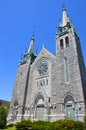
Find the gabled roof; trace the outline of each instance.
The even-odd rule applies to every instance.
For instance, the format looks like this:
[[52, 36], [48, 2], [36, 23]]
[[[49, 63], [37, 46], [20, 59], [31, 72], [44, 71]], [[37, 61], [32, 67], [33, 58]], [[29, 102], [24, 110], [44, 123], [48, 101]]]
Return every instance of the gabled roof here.
[[36, 58], [32, 65], [36, 64], [36, 62], [37, 64], [39, 60], [43, 58], [48, 58], [46, 59], [52, 60], [56, 57], [44, 47], [42, 49]]

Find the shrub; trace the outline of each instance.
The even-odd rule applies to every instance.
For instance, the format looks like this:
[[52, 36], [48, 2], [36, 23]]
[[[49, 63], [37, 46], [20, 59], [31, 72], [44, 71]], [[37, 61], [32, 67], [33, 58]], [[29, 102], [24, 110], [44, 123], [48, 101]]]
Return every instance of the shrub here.
[[4, 107], [2, 105], [0, 108], [0, 129], [2, 129], [6, 127], [6, 112]]
[[29, 120], [22, 120], [22, 121], [17, 123], [15, 126], [16, 126], [16, 130], [29, 130], [27, 129], [32, 128], [32, 122]]
[[83, 122], [71, 120], [70, 119], [66, 119], [64, 120], [60, 120], [53, 122], [53, 127], [54, 125], [53, 130], [83, 130]]
[[27, 130], [31, 128], [33, 130], [83, 130], [83, 122], [77, 121], [66, 119], [64, 120], [59, 120], [54, 122], [44, 121], [40, 121], [42, 120], [32, 122], [29, 120], [24, 120], [20, 122], [19, 121], [16, 125], [16, 130]]
[[63, 120], [62, 124], [62, 128], [66, 129], [65, 128], [67, 129], [65, 130], [72, 130], [74, 125], [74, 121], [73, 120], [69, 120], [65, 119], [66, 120]]
[[74, 124], [74, 130], [83, 130], [84, 126], [83, 122], [77, 121], [75, 121]]
[[40, 121], [34, 121], [32, 126], [32, 130], [53, 130], [52, 123], [48, 121], [44, 121], [38, 120]]

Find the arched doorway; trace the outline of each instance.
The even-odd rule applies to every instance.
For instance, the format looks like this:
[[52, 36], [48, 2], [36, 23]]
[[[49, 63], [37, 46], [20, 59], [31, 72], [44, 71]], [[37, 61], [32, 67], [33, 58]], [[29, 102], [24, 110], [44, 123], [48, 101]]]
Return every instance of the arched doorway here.
[[72, 96], [71, 95], [67, 95], [64, 100], [65, 108], [65, 112], [66, 118], [76, 119], [75, 118], [75, 113], [74, 106], [75, 108], [74, 104], [74, 100]]
[[45, 106], [44, 97], [42, 95], [38, 95], [35, 100], [35, 105], [34, 103], [35, 107], [35, 119], [42, 120], [44, 119], [45, 110]]

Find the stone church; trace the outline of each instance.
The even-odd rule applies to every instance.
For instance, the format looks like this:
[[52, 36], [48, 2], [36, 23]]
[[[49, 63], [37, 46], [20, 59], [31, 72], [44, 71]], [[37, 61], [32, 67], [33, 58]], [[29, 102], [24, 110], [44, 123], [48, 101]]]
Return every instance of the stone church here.
[[25, 52], [22, 58], [19, 63], [18, 69], [14, 85], [14, 87], [12, 95], [8, 117], [7, 119], [8, 123], [15, 121], [19, 121], [23, 119], [38, 120], [45, 120], [54, 121], [60, 119], [71, 118], [77, 120], [83, 120], [85, 110], [86, 100], [86, 74], [84, 62], [83, 58], [80, 44], [80, 40], [73, 26], [71, 21], [68, 16], [66, 10], [63, 6], [61, 23], [59, 26], [56, 30], [56, 54], [54, 55], [50, 52], [44, 47], [42, 49], [38, 55], [37, 56], [34, 52], [34, 34], [32, 37], [30, 42], [30, 46], [27, 52]]

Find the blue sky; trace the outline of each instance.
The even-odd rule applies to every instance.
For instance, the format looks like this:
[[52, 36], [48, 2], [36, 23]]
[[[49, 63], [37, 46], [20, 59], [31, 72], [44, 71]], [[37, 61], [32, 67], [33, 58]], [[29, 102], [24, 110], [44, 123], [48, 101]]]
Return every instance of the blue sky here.
[[59, 24], [59, 20], [61, 19], [62, 15], [62, 4], [64, 1], [68, 14], [69, 18], [71, 19], [74, 26], [80, 38], [81, 44], [84, 60], [86, 66], [86, 13], [85, 15], [86, 9], [86, 0], [80, 1], [82, 0], [0, 0], [0, 99], [8, 100], [10, 101], [17, 71], [18, 67], [18, 65], [21, 55], [29, 45], [30, 41], [33, 31], [35, 31], [35, 52], [37, 52], [37, 53], [41, 50], [42, 46], [43, 43], [47, 49], [53, 53], [55, 53], [55, 36], [56, 28]]

